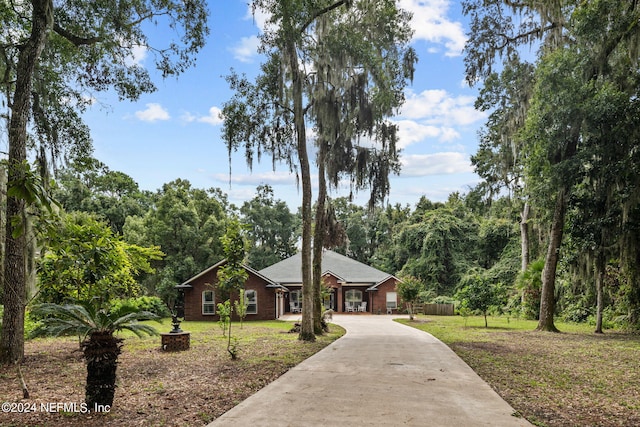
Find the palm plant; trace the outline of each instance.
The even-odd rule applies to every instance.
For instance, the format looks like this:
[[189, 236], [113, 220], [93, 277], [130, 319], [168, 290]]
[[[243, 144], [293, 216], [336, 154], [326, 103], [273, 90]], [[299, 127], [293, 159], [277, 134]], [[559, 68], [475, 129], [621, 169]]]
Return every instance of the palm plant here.
[[87, 366], [87, 380], [85, 390], [85, 400], [88, 407], [93, 408], [97, 405], [112, 406], [116, 387], [116, 376], [117, 360], [121, 350], [123, 339], [113, 335], [119, 331], [128, 330], [140, 337], [146, 334], [151, 335], [158, 335], [157, 330], [149, 325], [138, 322], [142, 320], [159, 320], [158, 316], [152, 313], [143, 311], [137, 311], [132, 307], [124, 306], [121, 310], [111, 312], [100, 308], [95, 304], [71, 304], [61, 305], [49, 303], [37, 305], [33, 312], [42, 317], [41, 325], [32, 332], [32, 337], [43, 336], [78, 335], [81, 339], [81, 346]]

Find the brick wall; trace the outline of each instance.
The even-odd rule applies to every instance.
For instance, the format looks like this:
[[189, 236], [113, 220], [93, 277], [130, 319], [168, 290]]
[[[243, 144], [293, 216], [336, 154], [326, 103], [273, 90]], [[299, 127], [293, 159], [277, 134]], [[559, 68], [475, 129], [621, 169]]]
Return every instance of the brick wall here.
[[[202, 293], [206, 290], [214, 290], [215, 294], [215, 304], [223, 302], [222, 298], [217, 290], [217, 274], [218, 268], [214, 268], [188, 283], [193, 287], [184, 289], [184, 310], [185, 320], [192, 321], [218, 321], [220, 317], [216, 314], [202, 314]], [[255, 290], [257, 294], [257, 314], [247, 314], [244, 320], [272, 320], [276, 318], [275, 306], [276, 302], [276, 294], [274, 288], [267, 288], [267, 283], [262, 279], [249, 271], [249, 276], [245, 285], [245, 290]], [[231, 298], [232, 307], [238, 296], [236, 292]]]
[[[372, 309], [368, 311], [374, 314], [386, 314], [386, 300], [387, 292], [396, 292], [396, 278], [391, 277], [377, 287], [377, 291], [371, 292], [370, 291], [372, 303]], [[401, 307], [401, 302], [398, 296], [398, 302], [397, 300], [398, 307]], [[397, 309], [393, 310], [393, 314], [399, 313]]]

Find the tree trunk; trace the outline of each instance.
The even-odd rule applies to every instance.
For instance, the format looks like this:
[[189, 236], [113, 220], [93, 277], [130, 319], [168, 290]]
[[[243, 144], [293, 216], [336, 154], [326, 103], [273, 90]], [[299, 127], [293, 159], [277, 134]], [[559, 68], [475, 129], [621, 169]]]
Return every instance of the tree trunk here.
[[564, 223], [566, 208], [566, 190], [563, 186], [557, 193], [548, 249], [545, 260], [545, 265], [542, 274], [542, 284], [539, 322], [536, 330], [543, 331], [559, 332], [554, 323], [555, 301], [555, 282], [557, 266], [564, 228]]
[[597, 298], [596, 319], [596, 328], [594, 332], [601, 334], [603, 333], [603, 326], [602, 328], [603, 318], [604, 298], [603, 293], [605, 270], [605, 259], [604, 255], [601, 250], [596, 259], [595, 272], [595, 278]]
[[[25, 172], [27, 129], [31, 102], [32, 81], [35, 70], [53, 22], [53, 6], [51, 0], [33, 0], [31, 36], [23, 46], [18, 59], [14, 96], [11, 105], [11, 117], [9, 127], [9, 144], [7, 188], [24, 183]], [[5, 245], [4, 308], [2, 336], [0, 340], [0, 363], [11, 363], [20, 361], [24, 355], [24, 319], [26, 298], [25, 256], [26, 242], [24, 231], [14, 228], [13, 217], [25, 222], [25, 200], [13, 196], [7, 196]]]
[[311, 232], [312, 210], [311, 205], [312, 193], [309, 161], [306, 144], [306, 132], [303, 107], [303, 78], [300, 71], [294, 41], [289, 39], [286, 46], [289, 65], [291, 67], [295, 125], [297, 141], [297, 151], [301, 169], [302, 191], [302, 247], [301, 251], [303, 304], [302, 309], [302, 321], [299, 339], [306, 341], [315, 341], [313, 314], [313, 292], [311, 264]]
[[529, 230], [528, 223], [530, 212], [530, 206], [527, 200], [523, 208], [521, 215], [520, 231], [521, 233], [521, 271], [526, 271], [529, 263]]
[[111, 407], [113, 404], [116, 386], [116, 377], [117, 361], [118, 357], [121, 352], [122, 340], [113, 336], [112, 332], [107, 332], [102, 331], [92, 333], [88, 339], [83, 344], [84, 355], [87, 365], [87, 378], [85, 390], [85, 401], [90, 411], [97, 405], [102, 405]]
[[325, 225], [326, 225], [325, 217], [326, 213], [326, 195], [327, 191], [326, 186], [325, 168], [324, 164], [325, 158], [325, 144], [320, 141], [320, 151], [318, 157], [318, 195], [316, 207], [313, 252], [313, 288], [314, 292], [313, 296], [314, 302], [314, 331], [317, 336], [323, 334], [322, 321], [322, 309], [321, 286], [323, 244], [326, 231]]

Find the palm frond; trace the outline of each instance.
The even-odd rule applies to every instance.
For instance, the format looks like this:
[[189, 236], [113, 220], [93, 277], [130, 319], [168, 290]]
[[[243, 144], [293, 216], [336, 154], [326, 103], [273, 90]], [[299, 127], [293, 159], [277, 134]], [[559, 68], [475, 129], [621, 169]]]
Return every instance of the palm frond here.
[[31, 337], [46, 336], [59, 336], [65, 334], [74, 334], [85, 337], [94, 332], [101, 331], [112, 333], [116, 331], [129, 330], [141, 338], [144, 334], [157, 335], [157, 331], [149, 325], [137, 323], [141, 320], [152, 320], [161, 321], [158, 315], [147, 311], [137, 312], [129, 308], [115, 312], [109, 312], [97, 308], [95, 304], [87, 303], [82, 305], [76, 304], [69, 304], [61, 305], [49, 303], [44, 303], [34, 307], [33, 312], [42, 317], [41, 324], [31, 333]]

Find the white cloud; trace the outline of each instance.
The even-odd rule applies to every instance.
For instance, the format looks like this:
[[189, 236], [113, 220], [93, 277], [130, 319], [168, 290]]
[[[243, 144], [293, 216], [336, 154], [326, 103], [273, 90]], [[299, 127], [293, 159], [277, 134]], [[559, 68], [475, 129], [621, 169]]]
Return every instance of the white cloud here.
[[466, 40], [462, 23], [458, 22], [452, 21], [446, 16], [451, 2], [448, 0], [400, 0], [400, 7], [413, 13], [412, 26], [414, 30], [414, 40], [424, 40], [431, 43], [442, 44], [446, 47], [446, 56], [461, 56]]
[[271, 14], [269, 11], [258, 8], [254, 10], [248, 2], [247, 5], [247, 12], [244, 18], [247, 20], [252, 20], [255, 24], [261, 31], [265, 29], [270, 18], [271, 18]]
[[145, 60], [147, 55], [148, 49], [144, 46], [136, 45], [131, 48], [131, 54], [125, 58], [125, 64], [128, 66], [134, 66], [132, 65], [142, 66], [143, 61]]
[[223, 121], [220, 116], [221, 112], [221, 109], [213, 105], [209, 110], [209, 114], [205, 116], [196, 116], [189, 112], [185, 112], [181, 117], [182, 120], [189, 123], [194, 122], [208, 123], [213, 126], [216, 126], [222, 123]]
[[169, 120], [170, 116], [167, 110], [158, 103], [148, 103], [145, 110], [137, 111], [135, 113], [135, 117], [142, 121], [153, 122], [160, 120]]
[[430, 124], [435, 124], [455, 126], [464, 126], [472, 124], [487, 117], [485, 113], [478, 111], [474, 108], [475, 97], [463, 95], [455, 96], [451, 95], [447, 91], [438, 89], [439, 90], [426, 90], [418, 94], [409, 91], [405, 102], [402, 107], [401, 116], [408, 119], [418, 119]]
[[209, 114], [208, 116], [204, 116], [198, 119], [199, 122], [207, 123], [212, 125], [215, 126], [221, 124], [223, 121], [220, 115], [221, 115], [221, 109], [215, 106], [212, 106], [209, 110]]
[[242, 62], [249, 63], [253, 61], [254, 57], [256, 57], [258, 48], [260, 42], [258, 36], [254, 35], [249, 37], [242, 37], [239, 43], [229, 49], [234, 53], [234, 58]]
[[214, 174], [212, 177], [218, 181], [234, 184], [243, 185], [249, 185], [256, 186], [262, 184], [270, 184], [274, 185], [289, 184], [296, 184], [296, 175], [293, 173], [281, 171], [276, 171], [274, 172], [265, 172], [253, 174], [238, 174], [232, 173], [230, 178], [229, 174], [222, 173]]
[[402, 165], [401, 176], [413, 177], [439, 175], [446, 175], [473, 172], [473, 167], [468, 156], [466, 154], [455, 152], [440, 152], [442, 153], [426, 154], [402, 155], [401, 160]]
[[461, 138], [460, 128], [468, 127], [484, 119], [487, 115], [474, 109], [475, 98], [471, 96], [459, 95], [453, 95], [444, 90], [426, 90], [418, 94], [408, 91], [397, 122], [400, 128], [400, 148], [405, 148], [410, 145], [417, 143], [429, 138], [436, 139], [440, 142], [451, 142]]
[[399, 148], [405, 148], [410, 145], [424, 140], [428, 138], [436, 138], [442, 142], [448, 142], [459, 138], [460, 134], [455, 129], [447, 127], [441, 127], [421, 124], [415, 121], [407, 120], [403, 120], [396, 122], [399, 126]]

